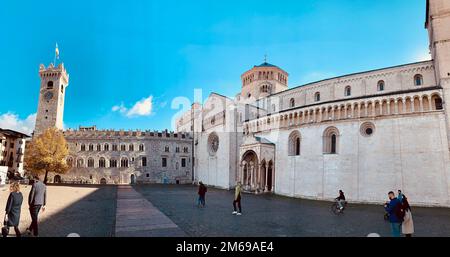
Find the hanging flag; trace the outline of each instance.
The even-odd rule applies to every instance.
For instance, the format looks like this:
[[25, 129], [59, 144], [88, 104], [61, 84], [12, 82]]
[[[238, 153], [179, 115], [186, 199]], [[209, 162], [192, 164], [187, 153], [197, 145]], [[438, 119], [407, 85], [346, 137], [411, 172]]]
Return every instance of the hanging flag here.
[[58, 45], [56, 42], [55, 55], [58, 60], [59, 58], [59, 52]]

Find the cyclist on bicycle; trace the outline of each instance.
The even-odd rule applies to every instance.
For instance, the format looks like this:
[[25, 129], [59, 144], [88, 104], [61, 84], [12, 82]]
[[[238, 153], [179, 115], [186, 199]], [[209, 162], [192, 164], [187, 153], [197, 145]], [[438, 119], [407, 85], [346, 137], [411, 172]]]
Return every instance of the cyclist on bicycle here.
[[341, 190], [339, 190], [339, 196], [336, 198], [335, 199], [339, 206], [339, 209], [342, 210], [344, 209], [344, 205], [346, 201], [346, 199], [343, 191]]

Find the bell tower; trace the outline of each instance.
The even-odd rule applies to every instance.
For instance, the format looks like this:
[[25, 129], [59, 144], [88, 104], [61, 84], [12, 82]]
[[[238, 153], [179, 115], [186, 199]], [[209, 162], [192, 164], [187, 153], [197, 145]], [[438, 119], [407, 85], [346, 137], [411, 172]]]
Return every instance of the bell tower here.
[[69, 82], [69, 77], [62, 63], [55, 67], [51, 63], [47, 68], [42, 64], [40, 65], [39, 74], [41, 80], [38, 107], [34, 135], [38, 135], [42, 133], [48, 128], [53, 127], [62, 130], [63, 128], [63, 117], [65, 97], [65, 92]]
[[448, 141], [450, 146], [450, 0], [427, 0], [426, 19], [425, 26], [429, 33], [430, 51], [434, 62], [436, 82], [443, 88], [443, 103], [447, 121]]

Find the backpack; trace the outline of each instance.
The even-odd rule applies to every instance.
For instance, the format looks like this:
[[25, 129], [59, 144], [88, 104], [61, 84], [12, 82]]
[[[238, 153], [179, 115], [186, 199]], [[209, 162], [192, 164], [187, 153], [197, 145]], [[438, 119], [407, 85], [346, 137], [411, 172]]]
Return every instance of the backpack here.
[[404, 221], [405, 214], [405, 210], [403, 205], [404, 204], [400, 202], [396, 205], [395, 210], [395, 214], [398, 219], [402, 222]]

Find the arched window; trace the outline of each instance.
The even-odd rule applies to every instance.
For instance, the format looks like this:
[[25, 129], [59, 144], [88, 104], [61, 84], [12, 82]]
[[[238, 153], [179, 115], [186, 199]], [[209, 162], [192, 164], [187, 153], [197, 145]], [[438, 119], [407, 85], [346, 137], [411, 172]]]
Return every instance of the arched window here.
[[333, 134], [331, 137], [331, 149], [330, 153], [332, 154], [336, 154], [336, 150], [337, 138], [336, 134]]
[[145, 145], [141, 144], [139, 146], [139, 151], [143, 152], [144, 150], [144, 146]]
[[73, 161], [72, 157], [69, 157], [66, 161], [67, 164], [69, 168], [72, 168], [73, 166]]
[[260, 89], [261, 93], [269, 93], [269, 86], [267, 85], [263, 85]]
[[314, 96], [314, 100], [317, 102], [319, 102], [321, 100], [320, 93], [321, 92], [316, 92]]
[[61, 93], [64, 93], [64, 87], [65, 86], [61, 85]]
[[288, 146], [289, 152], [289, 156], [300, 156], [301, 146], [301, 137], [299, 132], [297, 131], [295, 131], [291, 133], [289, 137], [289, 148]]
[[339, 132], [337, 128], [333, 127], [329, 127], [324, 131], [323, 138], [323, 150], [324, 154], [336, 154], [338, 153], [339, 139]]
[[345, 96], [351, 96], [351, 87], [349, 86], [348, 85], [345, 89]]
[[112, 147], [112, 151], [118, 151], [118, 146], [115, 144], [113, 144]]
[[169, 146], [165, 146], [165, 152], [170, 152], [170, 150]]
[[438, 95], [433, 95], [431, 99], [432, 99], [433, 107], [432, 105], [433, 110], [441, 110], [443, 109], [443, 105], [442, 98]]
[[128, 168], [128, 159], [124, 157], [124, 158], [121, 159], [121, 167], [126, 168]]
[[99, 144], [97, 144], [97, 151], [101, 151], [101, 145]]
[[84, 162], [83, 159], [78, 159], [77, 162], [77, 167], [80, 168], [84, 166]]
[[414, 76], [414, 80], [415, 86], [419, 86], [423, 85], [423, 76], [420, 74], [418, 74]]
[[89, 144], [89, 151], [94, 151], [94, 145], [93, 144]]
[[121, 147], [121, 151], [126, 151], [126, 145], [122, 144]]
[[291, 108], [295, 107], [295, 100], [296, 99], [292, 98], [290, 100], [290, 106]]
[[81, 151], [86, 151], [86, 147], [85, 144], [81, 144]]
[[101, 168], [105, 168], [106, 166], [106, 162], [105, 158], [101, 157], [99, 160], [99, 165], [97, 165]]
[[48, 81], [47, 84], [47, 89], [53, 89], [53, 81]]
[[104, 151], [109, 151], [109, 144], [106, 143], [104, 146]]
[[134, 151], [134, 146], [135, 145], [131, 144], [129, 146], [129, 151]]
[[382, 80], [380, 80], [377, 84], [377, 90], [380, 91], [384, 91], [385, 87], [385, 82]]
[[110, 159], [110, 163], [109, 167], [116, 168], [117, 166], [117, 160], [113, 159]]
[[94, 166], [94, 159], [93, 158], [89, 158], [88, 161], [88, 166], [89, 168], [93, 168]]

